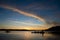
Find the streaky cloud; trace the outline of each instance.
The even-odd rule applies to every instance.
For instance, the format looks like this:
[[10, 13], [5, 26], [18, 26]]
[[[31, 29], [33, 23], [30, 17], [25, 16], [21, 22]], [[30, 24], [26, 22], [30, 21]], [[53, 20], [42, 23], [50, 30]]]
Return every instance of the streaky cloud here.
[[20, 25], [21, 24], [26, 25], [30, 25], [28, 26], [32, 25], [36, 25], [34, 26], [39, 25], [41, 24], [34, 24], [33, 22], [31, 23], [26, 22], [24, 21], [25, 22], [21, 21], [13, 20], [8, 20], [10, 24], [11, 21], [11, 24], [14, 23], [12, 24], [16, 23]]
[[45, 22], [45, 21], [42, 17], [38, 16], [35, 15], [24, 11], [20, 10], [16, 8], [14, 8], [10, 6], [4, 5], [0, 5], [0, 6], [4, 8], [13, 10], [13, 11], [17, 12], [26, 16], [32, 17], [38, 19], [40, 21]]

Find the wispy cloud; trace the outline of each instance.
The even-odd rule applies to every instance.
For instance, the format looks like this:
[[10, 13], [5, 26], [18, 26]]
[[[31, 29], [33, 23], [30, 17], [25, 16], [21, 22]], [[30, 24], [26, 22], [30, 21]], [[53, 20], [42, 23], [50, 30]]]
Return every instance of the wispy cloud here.
[[5, 8], [10, 9], [17, 12], [26, 16], [32, 17], [37, 19], [43, 22], [45, 22], [45, 20], [41, 17], [30, 13], [22, 11], [12, 7], [3, 5], [0, 5], [1, 7]]
[[25, 22], [14, 20], [6, 20], [13, 25], [14, 24], [18, 26], [19, 24], [19, 26], [21, 25], [24, 26], [22, 25], [29, 26], [37, 26], [41, 24], [37, 24], [32, 22], [23, 21]]

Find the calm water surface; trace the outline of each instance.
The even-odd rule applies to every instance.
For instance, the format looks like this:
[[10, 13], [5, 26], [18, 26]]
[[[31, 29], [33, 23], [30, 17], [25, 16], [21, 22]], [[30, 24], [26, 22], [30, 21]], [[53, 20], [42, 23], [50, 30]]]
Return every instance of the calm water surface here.
[[0, 31], [0, 40], [60, 40], [60, 35], [50, 34], [52, 33], [45, 33], [42, 37], [42, 34], [38, 33], [34, 34], [36, 33], [32, 33], [29, 31], [13, 31], [9, 33], [5, 33], [4, 31]]

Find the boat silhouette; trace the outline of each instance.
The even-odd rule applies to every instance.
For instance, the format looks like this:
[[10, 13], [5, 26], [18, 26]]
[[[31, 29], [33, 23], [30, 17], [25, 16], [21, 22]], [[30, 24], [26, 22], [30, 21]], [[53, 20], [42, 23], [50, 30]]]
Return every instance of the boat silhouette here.
[[42, 30], [43, 31], [34, 31], [31, 33], [39, 33], [43, 34], [46, 33]]

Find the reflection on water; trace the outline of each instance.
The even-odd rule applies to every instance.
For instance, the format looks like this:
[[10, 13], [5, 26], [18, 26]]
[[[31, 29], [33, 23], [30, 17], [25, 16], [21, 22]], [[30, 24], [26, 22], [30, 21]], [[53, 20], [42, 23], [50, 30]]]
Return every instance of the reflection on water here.
[[50, 34], [52, 33], [45, 33], [42, 37], [42, 34], [38, 33], [40, 34], [35, 33], [37, 34], [32, 33], [29, 31], [13, 31], [9, 33], [6, 33], [2, 31], [0, 33], [0, 39], [3, 40], [60, 40], [60, 35]]

